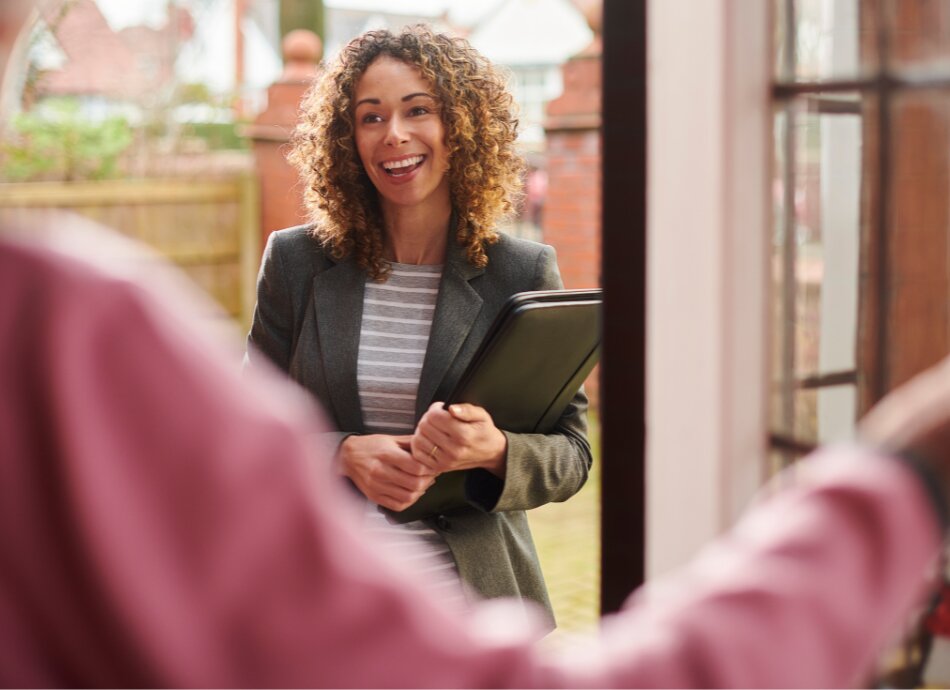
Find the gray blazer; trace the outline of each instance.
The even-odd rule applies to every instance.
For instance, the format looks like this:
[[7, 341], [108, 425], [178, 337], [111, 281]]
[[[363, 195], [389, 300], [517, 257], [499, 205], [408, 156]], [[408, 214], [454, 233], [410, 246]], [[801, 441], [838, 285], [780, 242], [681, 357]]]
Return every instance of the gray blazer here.
[[[365, 433], [356, 380], [359, 340], [366, 275], [351, 258], [338, 262], [329, 257], [305, 225], [274, 232], [267, 243], [258, 280], [257, 303], [248, 342], [248, 362], [264, 355], [320, 400], [338, 431], [336, 441], [351, 433]], [[462, 508], [426, 521], [444, 536], [455, 558], [462, 578], [484, 597], [516, 596], [538, 601], [554, 619], [524, 510], [550, 502], [567, 500], [584, 485], [592, 460], [586, 433], [587, 398], [581, 390], [563, 414], [553, 434], [521, 434], [505, 432], [509, 443], [505, 481], [468, 481], [466, 488], [469, 500], [480, 507]], [[450, 239], [417, 395], [416, 420], [435, 401], [444, 400], [463, 372], [507, 297], [519, 291], [562, 288], [553, 247], [505, 236], [487, 249], [488, 265], [482, 270], [468, 263], [463, 248]]]

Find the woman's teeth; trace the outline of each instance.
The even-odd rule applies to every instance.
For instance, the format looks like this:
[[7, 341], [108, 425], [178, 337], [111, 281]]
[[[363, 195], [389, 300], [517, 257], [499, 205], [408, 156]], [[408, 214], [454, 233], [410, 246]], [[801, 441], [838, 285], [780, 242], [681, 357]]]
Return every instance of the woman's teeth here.
[[387, 173], [394, 176], [404, 175], [417, 167], [426, 158], [422, 155], [418, 155], [397, 161], [389, 161], [382, 163], [382, 166]]

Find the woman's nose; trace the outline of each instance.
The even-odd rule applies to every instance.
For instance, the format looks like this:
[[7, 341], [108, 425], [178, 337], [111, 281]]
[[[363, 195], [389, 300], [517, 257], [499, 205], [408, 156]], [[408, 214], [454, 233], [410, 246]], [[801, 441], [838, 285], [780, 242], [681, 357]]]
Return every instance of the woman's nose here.
[[391, 146], [399, 145], [408, 141], [408, 133], [401, 118], [397, 117], [392, 117], [389, 122], [384, 143]]

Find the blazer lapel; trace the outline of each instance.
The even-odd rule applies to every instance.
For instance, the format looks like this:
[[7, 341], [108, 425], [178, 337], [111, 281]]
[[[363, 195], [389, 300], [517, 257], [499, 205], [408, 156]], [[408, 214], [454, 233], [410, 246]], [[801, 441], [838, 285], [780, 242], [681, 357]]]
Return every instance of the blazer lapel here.
[[313, 281], [314, 308], [318, 331], [319, 346], [329, 398], [341, 430], [355, 431], [364, 429], [357, 383], [357, 367], [360, 329], [366, 276], [354, 261], [347, 259], [316, 275]]
[[442, 278], [417, 394], [416, 417], [420, 417], [433, 401], [441, 383], [470, 332], [484, 300], [468, 282], [473, 278], [484, 273], [484, 269], [478, 269], [468, 262], [464, 249], [450, 236]]

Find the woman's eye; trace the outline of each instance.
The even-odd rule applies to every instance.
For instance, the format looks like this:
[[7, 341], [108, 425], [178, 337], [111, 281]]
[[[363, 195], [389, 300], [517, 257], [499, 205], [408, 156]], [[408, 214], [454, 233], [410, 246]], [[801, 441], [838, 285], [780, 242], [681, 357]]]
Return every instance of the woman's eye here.
[[361, 122], [367, 124], [371, 123], [380, 122], [381, 120], [380, 116], [376, 114], [371, 113], [365, 115], [361, 118]]
[[424, 106], [414, 106], [409, 112], [410, 116], [415, 116], [428, 114], [430, 112], [428, 108]]

